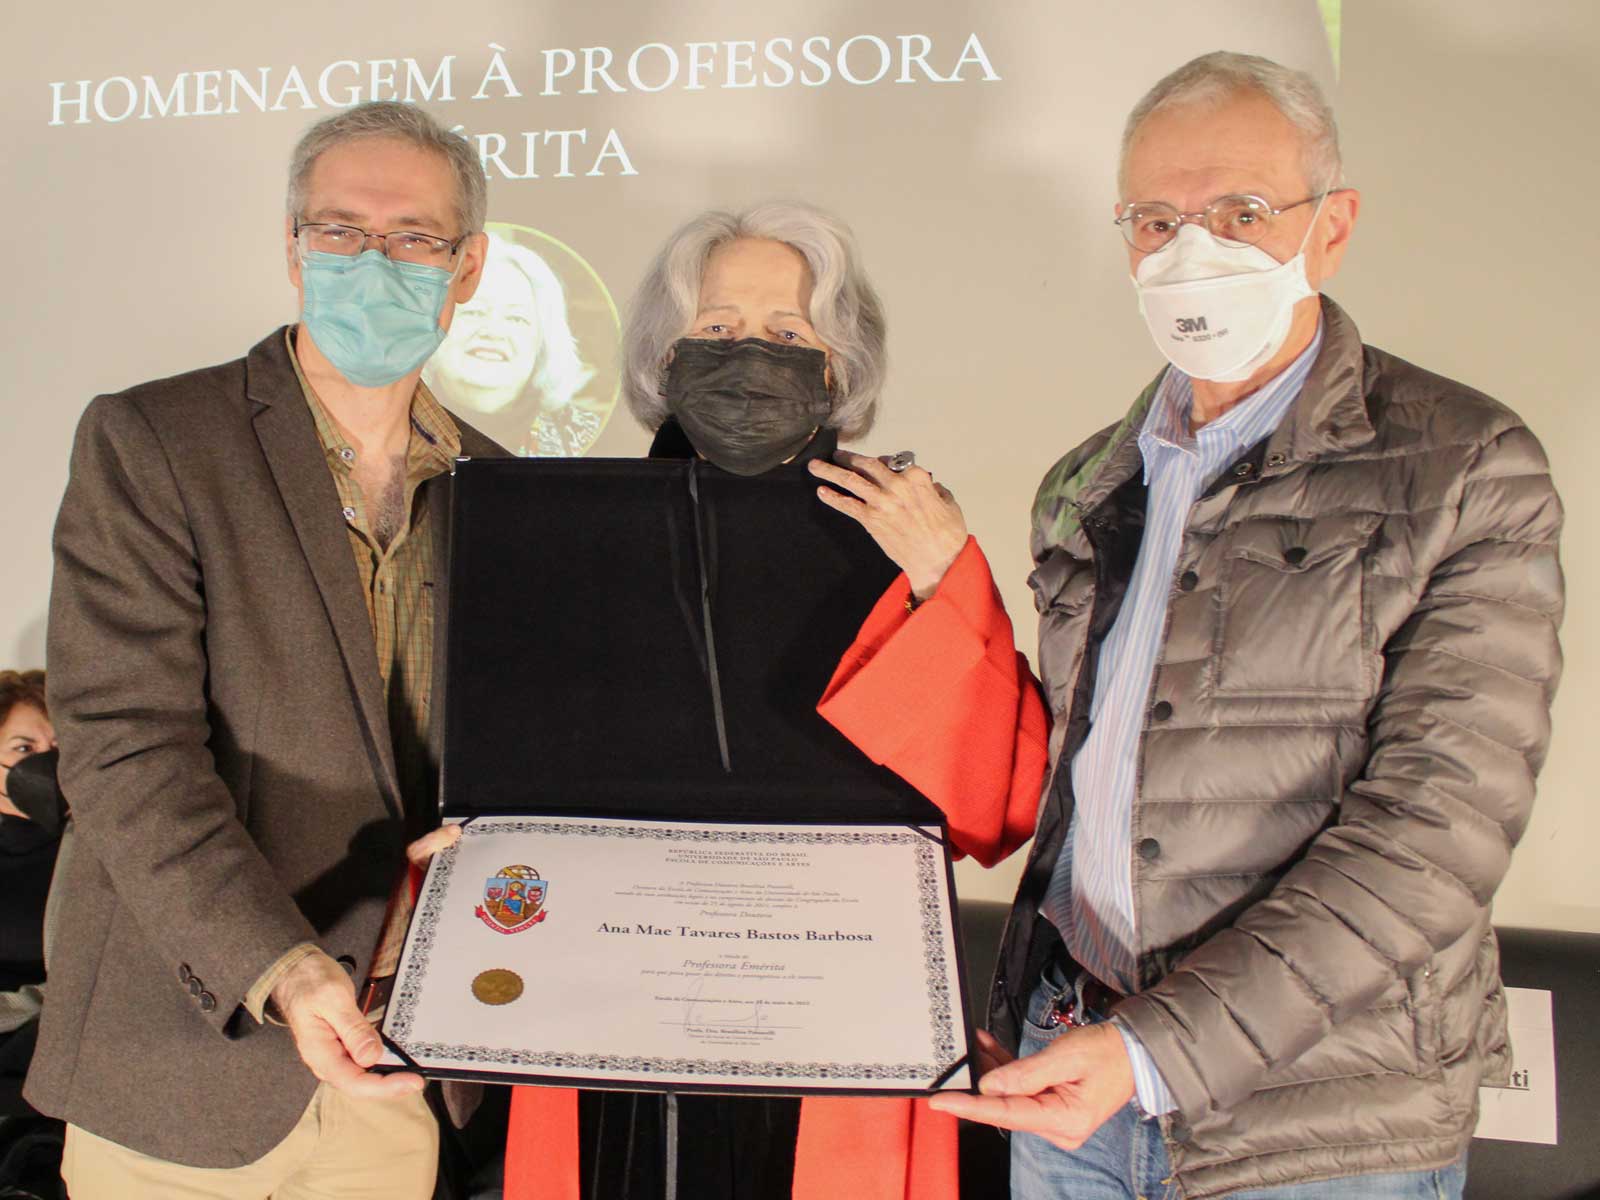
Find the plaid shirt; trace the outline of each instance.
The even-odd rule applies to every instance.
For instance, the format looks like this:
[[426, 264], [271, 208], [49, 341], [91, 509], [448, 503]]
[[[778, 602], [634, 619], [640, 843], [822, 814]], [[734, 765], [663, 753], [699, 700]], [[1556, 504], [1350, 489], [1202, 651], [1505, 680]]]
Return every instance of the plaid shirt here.
[[[460, 434], [452, 419], [420, 381], [410, 409], [411, 434], [407, 450], [404, 501], [409, 520], [386, 549], [379, 544], [369, 519], [371, 509], [353, 474], [357, 454], [322, 405], [302, 373], [291, 340], [290, 352], [336, 487], [372, 626], [404, 806], [409, 818], [425, 813], [434, 799], [434, 769], [427, 751], [432, 676], [434, 559], [432, 533], [433, 514], [420, 484], [451, 469], [460, 452]], [[370, 974], [376, 979], [394, 974], [411, 908], [410, 891], [403, 881], [394, 895]]]

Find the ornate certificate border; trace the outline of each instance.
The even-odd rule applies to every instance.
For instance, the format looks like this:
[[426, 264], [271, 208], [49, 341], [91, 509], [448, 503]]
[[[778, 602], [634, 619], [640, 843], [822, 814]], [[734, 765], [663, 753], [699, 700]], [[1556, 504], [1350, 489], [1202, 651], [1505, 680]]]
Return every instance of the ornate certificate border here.
[[935, 1080], [953, 1066], [964, 1052], [956, 1044], [949, 977], [950, 964], [944, 948], [940, 881], [942, 860], [929, 836], [907, 826], [857, 831], [753, 828], [746, 826], [689, 829], [665, 824], [604, 823], [564, 820], [497, 820], [490, 824], [468, 823], [463, 829], [463, 837], [531, 832], [552, 836], [614, 838], [743, 846], [770, 845], [905, 845], [914, 852], [930, 1027], [930, 1061], [911, 1063], [773, 1062], [731, 1059], [648, 1057], [518, 1050], [467, 1044], [407, 1043], [427, 973], [428, 959], [436, 939], [459, 847], [452, 846], [438, 856], [408, 936], [405, 971], [390, 1002], [391, 1019], [385, 1022], [387, 1034], [413, 1057], [492, 1067], [549, 1068], [623, 1073], [643, 1077], [656, 1075], [847, 1081]]

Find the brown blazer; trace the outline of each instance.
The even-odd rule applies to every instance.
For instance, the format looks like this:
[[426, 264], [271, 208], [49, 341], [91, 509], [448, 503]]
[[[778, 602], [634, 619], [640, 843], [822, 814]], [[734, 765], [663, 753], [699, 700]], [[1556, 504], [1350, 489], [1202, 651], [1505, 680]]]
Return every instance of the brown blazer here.
[[[48, 646], [50, 708], [61, 743], [60, 778], [74, 816], [73, 846], [55, 883], [58, 911], [40, 1039], [25, 1093], [38, 1108], [142, 1153], [200, 1167], [234, 1167], [257, 1159], [288, 1134], [317, 1086], [283, 1027], [259, 1026], [238, 1007], [250, 986], [287, 948], [312, 939], [364, 977], [390, 891], [403, 867], [404, 830], [395, 764], [371, 629], [338, 498], [280, 328], [239, 360], [94, 399], [81, 418], [55, 535]], [[462, 454], [493, 457], [505, 451], [462, 424]], [[435, 679], [442, 664], [445, 588], [435, 587]], [[436, 515], [445, 513], [446, 477], [427, 482]], [[446, 520], [432, 522], [442, 577]], [[440, 704], [436, 704], [432, 743], [437, 757]]]

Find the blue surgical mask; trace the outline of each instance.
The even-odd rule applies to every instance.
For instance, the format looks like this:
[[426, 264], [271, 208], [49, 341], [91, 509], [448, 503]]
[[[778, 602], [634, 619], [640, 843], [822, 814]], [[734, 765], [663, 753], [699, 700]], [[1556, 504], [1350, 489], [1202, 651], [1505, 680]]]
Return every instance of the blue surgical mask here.
[[423, 364], [446, 336], [438, 322], [454, 278], [453, 272], [437, 267], [393, 261], [376, 249], [352, 257], [309, 250], [301, 254], [303, 305], [301, 318], [319, 350], [349, 382], [365, 388], [392, 384]]

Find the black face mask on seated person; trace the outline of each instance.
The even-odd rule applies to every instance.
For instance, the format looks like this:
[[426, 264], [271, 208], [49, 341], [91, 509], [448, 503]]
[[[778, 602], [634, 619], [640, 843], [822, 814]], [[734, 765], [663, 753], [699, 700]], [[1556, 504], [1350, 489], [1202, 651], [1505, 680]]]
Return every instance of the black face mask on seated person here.
[[67, 815], [67, 808], [60, 789], [57, 776], [59, 753], [56, 749], [25, 756], [11, 767], [6, 778], [6, 790], [13, 805], [43, 833], [51, 837], [59, 836]]
[[722, 469], [741, 476], [761, 475], [798, 454], [832, 413], [826, 380], [826, 354], [820, 350], [748, 338], [737, 340], [679, 339], [667, 372], [664, 395], [671, 412], [698, 453]]

